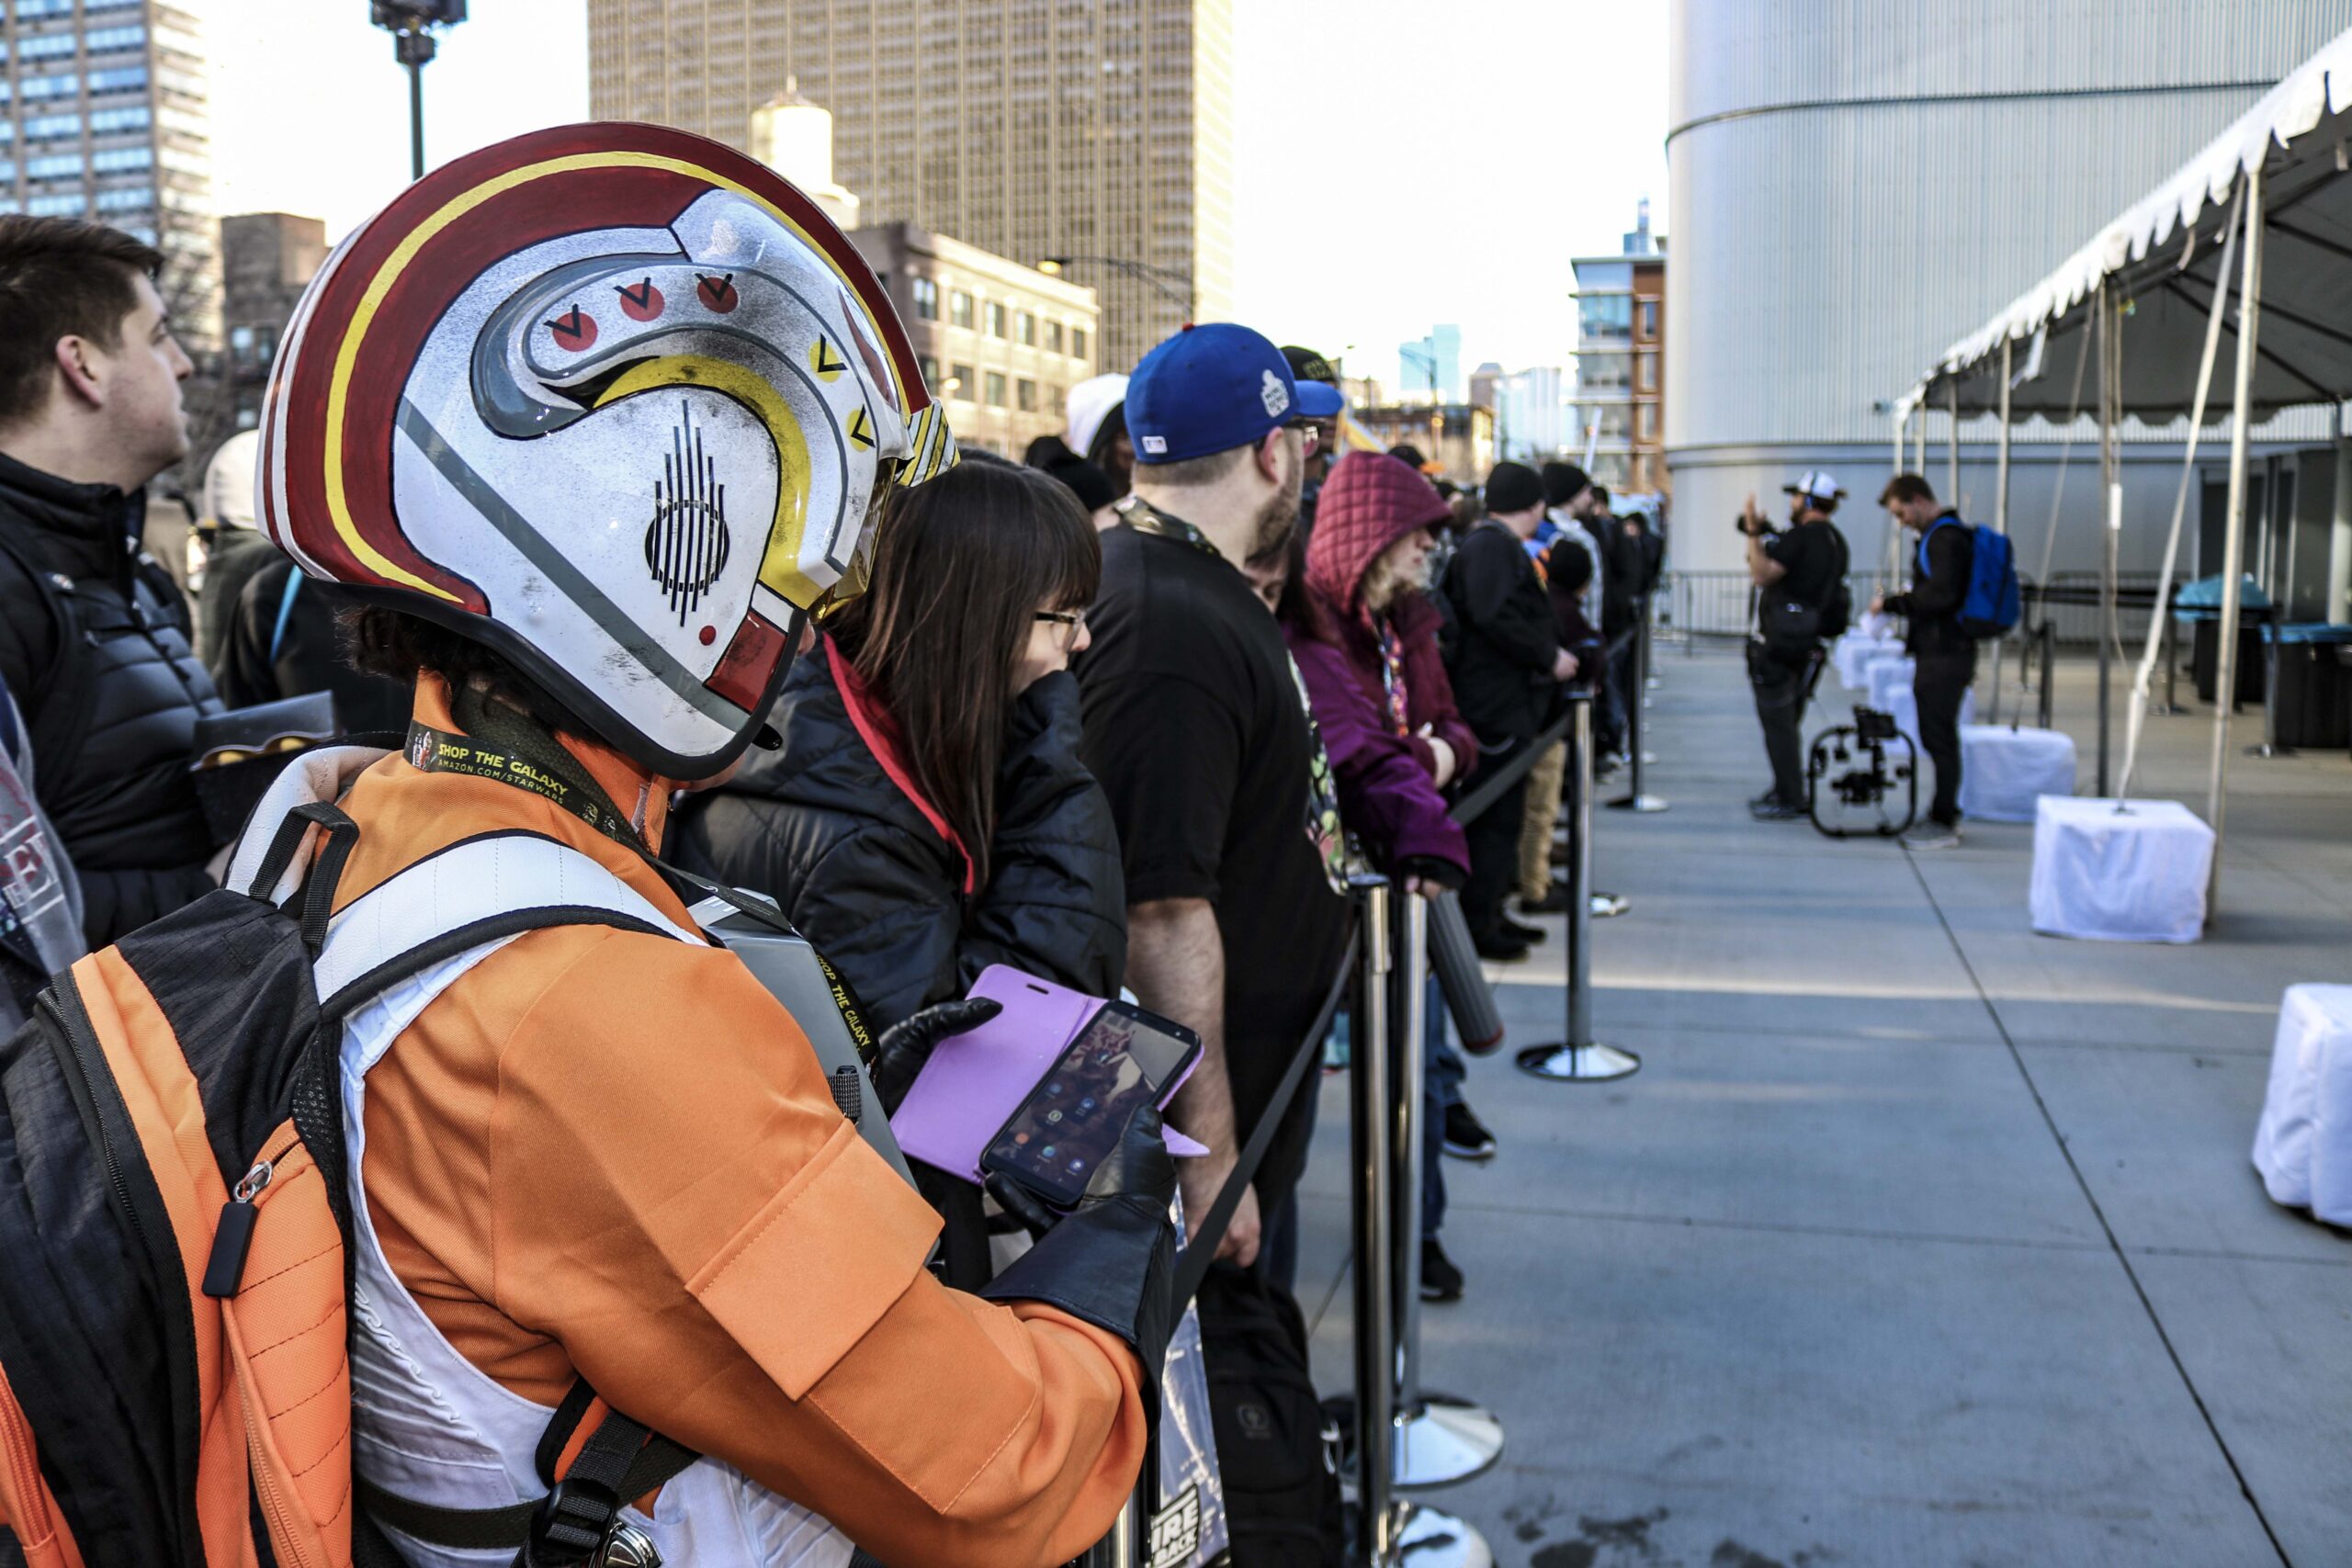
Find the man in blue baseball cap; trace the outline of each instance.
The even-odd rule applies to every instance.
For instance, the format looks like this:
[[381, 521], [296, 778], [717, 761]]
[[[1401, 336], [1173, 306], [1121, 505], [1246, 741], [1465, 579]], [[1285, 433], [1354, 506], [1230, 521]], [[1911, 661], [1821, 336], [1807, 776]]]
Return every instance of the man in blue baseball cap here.
[[[1337, 413], [1335, 389], [1311, 396], [1273, 343], [1241, 325], [1204, 323], [1162, 342], [1134, 370], [1125, 412], [1136, 456], [1132, 494], [1118, 504], [1121, 523], [1103, 533], [1102, 588], [1087, 619], [1093, 643], [1074, 666], [1084, 701], [1084, 761], [1106, 792], [1121, 840], [1129, 913], [1127, 983], [1144, 1005], [1199, 1032], [1206, 1055], [1172, 1106], [1170, 1121], [1213, 1151], [1180, 1166], [1188, 1220], [1199, 1224], [1261, 1117], [1342, 959], [1347, 933], [1340, 836], [1329, 773], [1280, 629], [1241, 570], [1248, 558], [1283, 546], [1294, 529], [1317, 408]], [[1312, 1095], [1296, 1096], [1225, 1236], [1219, 1254], [1247, 1266], [1265, 1253], [1261, 1271], [1283, 1285], [1295, 1261], [1292, 1193], [1305, 1163]]]

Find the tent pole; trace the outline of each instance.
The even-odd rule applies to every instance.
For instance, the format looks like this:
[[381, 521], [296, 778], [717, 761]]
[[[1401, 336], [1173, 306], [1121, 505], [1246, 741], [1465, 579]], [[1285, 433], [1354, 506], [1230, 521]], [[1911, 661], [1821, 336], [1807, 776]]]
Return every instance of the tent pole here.
[[2176, 626], [2171, 614], [2172, 585], [2190, 491], [2197, 477], [2197, 460], [2206, 419], [2220, 338], [2225, 321], [2244, 199], [2242, 188], [2225, 223], [2225, 236], [2202, 346], [2177, 495], [2143, 654], [2134, 677], [2132, 700], [2126, 710], [2124, 750], [2117, 793], [2119, 804], [2129, 799], [2146, 714], [2150, 711], [2153, 674], [2160, 654], [2167, 660], [2168, 690], [2163, 712], [2178, 712], [2170, 700], [2171, 643]]
[[2339, 625], [2352, 619], [2352, 434], [2348, 434], [2344, 404], [2338, 403], [2335, 409], [2335, 480], [2328, 558], [2324, 619]]
[[[2010, 428], [2012, 339], [2003, 336], [2001, 358], [1994, 525], [1996, 532], [2006, 536], [2008, 531], [2008, 504], [2011, 434]], [[2005, 637], [1997, 637], [1993, 641], [1988, 723], [1999, 723], [2000, 682]]]
[[2262, 167], [2258, 162], [2248, 173], [2245, 197], [2245, 242], [2233, 393], [2233, 405], [2218, 637], [2214, 722], [2209, 773], [2208, 818], [2216, 837], [2208, 886], [2207, 917], [2209, 924], [2217, 903], [2222, 847], [2230, 720], [2236, 689], [2244, 527], [2245, 519], [2250, 407], [2259, 318], [2262, 241]]
[[1957, 509], [1962, 504], [1960, 491], [1960, 416], [1956, 378], [1948, 386], [1948, 486], [1947, 503]]
[[2122, 389], [2114, 382], [2114, 342], [2120, 323], [2114, 318], [2114, 306], [2104, 283], [2098, 286], [2098, 491], [2101, 513], [2098, 534], [2098, 625], [2092, 629], [2098, 640], [2098, 795], [2108, 795], [2108, 743], [2109, 695], [2109, 667], [2114, 661], [2114, 651], [2108, 638], [2108, 629], [2114, 622], [2114, 526], [2117, 523], [2117, 474], [2114, 470], [2114, 404]]

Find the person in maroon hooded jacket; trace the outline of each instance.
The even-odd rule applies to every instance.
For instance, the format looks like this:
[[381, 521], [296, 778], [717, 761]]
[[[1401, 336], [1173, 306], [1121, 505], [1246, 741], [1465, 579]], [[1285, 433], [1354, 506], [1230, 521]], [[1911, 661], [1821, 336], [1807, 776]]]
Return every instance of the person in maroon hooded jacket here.
[[[1343, 457], [1325, 480], [1302, 577], [1286, 582], [1275, 603], [1332, 765], [1342, 817], [1380, 872], [1429, 894], [1463, 886], [1470, 865], [1464, 831], [1449, 814], [1442, 790], [1468, 773], [1476, 760], [1476, 738], [1458, 712], [1438, 646], [1440, 613], [1426, 592], [1434, 530], [1451, 522], [1450, 507], [1427, 479], [1393, 457], [1358, 451]], [[1494, 1140], [1460, 1097], [1463, 1060], [1444, 1041], [1444, 1010], [1432, 987], [1424, 1125], [1428, 1143], [1422, 1217], [1423, 1292], [1430, 1300], [1458, 1299], [1463, 1277], [1436, 1241], [1445, 1202], [1440, 1148], [1456, 1143], [1472, 1158], [1492, 1155]]]

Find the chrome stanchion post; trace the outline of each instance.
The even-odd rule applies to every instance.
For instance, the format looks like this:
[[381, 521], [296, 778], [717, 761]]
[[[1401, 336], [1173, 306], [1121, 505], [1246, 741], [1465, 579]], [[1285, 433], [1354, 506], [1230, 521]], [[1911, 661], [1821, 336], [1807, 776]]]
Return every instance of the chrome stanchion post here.
[[1354, 1452], [1360, 1515], [1354, 1560], [1359, 1568], [1390, 1568], [1396, 1562], [1399, 1520], [1391, 1502], [1394, 1352], [1392, 1336], [1390, 1120], [1385, 1100], [1389, 1091], [1389, 886], [1380, 878], [1360, 878], [1357, 885], [1361, 938], [1351, 1033], [1351, 1221], [1353, 1248]]
[[1389, 900], [1396, 920], [1392, 1017], [1397, 1023], [1392, 1054], [1394, 1105], [1392, 1156], [1396, 1171], [1393, 1235], [1396, 1245], [1397, 1377], [1394, 1413], [1394, 1484], [1399, 1488], [1445, 1485], [1466, 1480], [1492, 1466], [1503, 1450], [1503, 1428], [1492, 1414], [1467, 1400], [1423, 1391], [1419, 1372], [1421, 1312], [1420, 1221], [1425, 1170], [1422, 1119], [1426, 1081], [1427, 903], [1419, 895], [1400, 891]]
[[1520, 1068], [1536, 1077], [1566, 1081], [1606, 1081], [1631, 1076], [1640, 1066], [1638, 1055], [1592, 1040], [1589, 987], [1593, 765], [1589, 692], [1570, 693], [1571, 715], [1567, 779], [1572, 806], [1569, 855], [1565, 993], [1566, 1037], [1561, 1043], [1530, 1047], [1516, 1054]]
[[1644, 787], [1645, 757], [1643, 711], [1646, 705], [1647, 645], [1645, 627], [1637, 622], [1636, 632], [1628, 651], [1636, 663], [1633, 680], [1628, 683], [1633, 698], [1627, 705], [1627, 747], [1630, 761], [1629, 794], [1608, 803], [1611, 807], [1642, 813], [1663, 812], [1668, 808], [1668, 802], [1646, 793]]

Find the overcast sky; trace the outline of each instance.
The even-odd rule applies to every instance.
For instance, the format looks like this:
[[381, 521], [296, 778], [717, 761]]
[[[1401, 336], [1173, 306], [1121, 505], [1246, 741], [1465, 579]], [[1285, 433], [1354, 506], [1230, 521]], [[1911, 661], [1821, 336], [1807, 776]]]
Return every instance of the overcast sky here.
[[[1615, 251], [1642, 196], [1652, 197], [1654, 226], [1665, 230], [1666, 6], [1647, 0], [1236, 0], [1236, 315], [1283, 342], [1303, 342], [1397, 385], [1396, 345], [1444, 321], [1462, 325], [1464, 371], [1490, 357], [1509, 367], [1563, 362], [1574, 340], [1569, 255]], [[406, 85], [388, 35], [368, 26], [363, 0], [198, 0], [213, 49], [215, 182], [221, 212], [282, 209], [323, 217], [334, 239], [391, 197], [408, 176]], [[470, 0], [470, 20], [447, 34], [425, 77], [430, 164], [523, 130], [587, 118], [583, 0]]]

